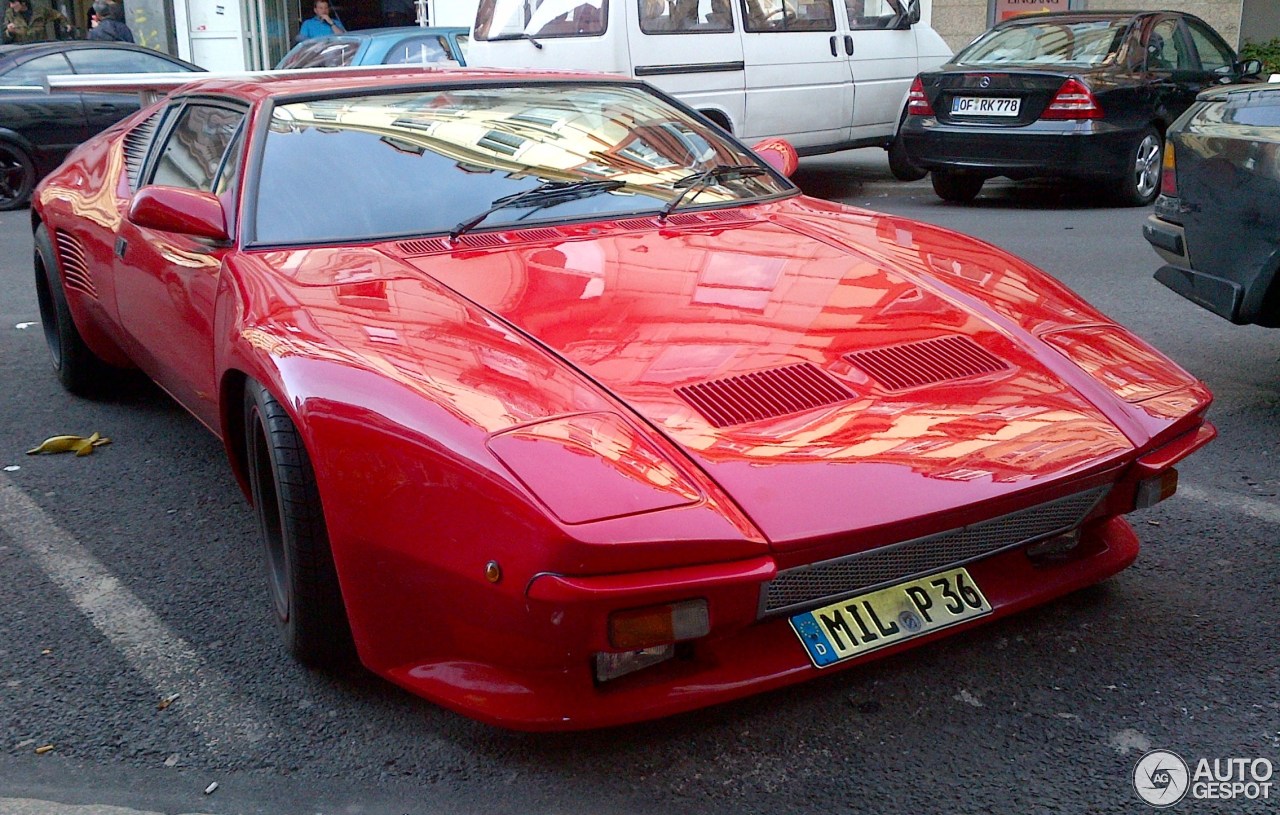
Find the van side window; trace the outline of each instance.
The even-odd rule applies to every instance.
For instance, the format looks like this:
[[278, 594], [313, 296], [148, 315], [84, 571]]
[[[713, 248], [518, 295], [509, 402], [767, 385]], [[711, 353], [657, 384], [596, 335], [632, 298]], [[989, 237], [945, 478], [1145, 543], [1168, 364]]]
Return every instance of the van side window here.
[[858, 30], [895, 28], [901, 18], [906, 12], [903, 1], [897, 0], [844, 0], [851, 29]]
[[477, 40], [493, 40], [552, 37], [597, 36], [605, 33], [608, 14], [608, 0], [481, 0], [478, 9], [474, 35]]
[[831, 0], [743, 0], [744, 26], [748, 32], [827, 31], [835, 31], [834, 7]]
[[650, 34], [697, 33], [711, 33], [732, 32], [734, 28], [729, 0], [640, 0], [640, 26], [643, 33]]

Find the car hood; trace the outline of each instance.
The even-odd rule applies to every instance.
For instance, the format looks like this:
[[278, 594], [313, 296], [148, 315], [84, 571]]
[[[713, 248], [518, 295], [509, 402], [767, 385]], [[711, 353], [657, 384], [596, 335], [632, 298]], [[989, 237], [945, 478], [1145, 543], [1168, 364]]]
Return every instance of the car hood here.
[[[1097, 404], [1096, 381], [999, 312], [942, 280], [935, 269], [961, 265], [943, 246], [925, 249], [896, 221], [873, 215], [851, 216], [834, 232], [818, 217], [790, 217], [776, 213], [737, 222], [661, 227], [638, 218], [633, 229], [527, 230], [529, 238], [477, 235], [475, 252], [431, 251], [402, 258], [536, 340], [627, 405], [679, 446], [738, 502], [775, 546], [920, 517], [1107, 469], [1135, 446]], [[1005, 257], [990, 247], [952, 236], [989, 254], [996, 275]], [[401, 250], [441, 248], [438, 241], [399, 243]], [[1065, 313], [1082, 304], [1074, 299], [1047, 307]], [[1029, 296], [1027, 308], [1046, 307]]]

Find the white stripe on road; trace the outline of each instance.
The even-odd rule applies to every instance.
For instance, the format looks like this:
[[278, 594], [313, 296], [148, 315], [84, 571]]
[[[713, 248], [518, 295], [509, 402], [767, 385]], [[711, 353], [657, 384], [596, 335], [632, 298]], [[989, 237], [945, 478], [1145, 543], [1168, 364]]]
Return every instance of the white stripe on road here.
[[0, 811], [6, 815], [162, 815], [160, 813], [103, 805], [68, 805], [50, 801], [31, 799], [0, 798]]
[[176, 715], [203, 740], [213, 754], [242, 753], [243, 742], [262, 739], [262, 722], [267, 721], [244, 700], [238, 698], [228, 681], [215, 669], [206, 664], [191, 645], [173, 632], [104, 566], [7, 478], [0, 474], [0, 528], [34, 559], [42, 570], [155, 690], [158, 700], [178, 694], [165, 713]]
[[1176, 495], [1196, 501], [1212, 504], [1280, 527], [1280, 501], [1270, 502], [1257, 498], [1242, 495], [1224, 490], [1213, 488], [1179, 485]]

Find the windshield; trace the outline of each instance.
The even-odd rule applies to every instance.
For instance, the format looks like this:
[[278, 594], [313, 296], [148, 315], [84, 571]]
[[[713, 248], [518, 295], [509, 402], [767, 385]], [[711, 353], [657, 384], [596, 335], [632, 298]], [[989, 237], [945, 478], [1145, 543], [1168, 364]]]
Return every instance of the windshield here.
[[959, 53], [952, 62], [962, 65], [1023, 63], [1086, 67], [1112, 62], [1121, 46], [1128, 21], [1123, 19], [1069, 21], [1055, 20], [1028, 21], [990, 31]]
[[[264, 148], [257, 198], [256, 242], [278, 245], [313, 242], [359, 241], [385, 237], [452, 232], [461, 222], [487, 210], [502, 199], [551, 182], [614, 181], [585, 195], [530, 199], [528, 206], [504, 206], [483, 219], [483, 228], [569, 219], [602, 218], [659, 212], [683, 194], [682, 207], [751, 200], [794, 190], [773, 172], [706, 172], [720, 167], [766, 168], [755, 156], [641, 87], [576, 83], [572, 85], [451, 88], [317, 100], [281, 105], [274, 108]], [[707, 174], [694, 191], [687, 190], [692, 174]]]
[[477, 40], [495, 40], [528, 37], [538, 38], [588, 36], [599, 36], [605, 32], [608, 13], [608, 0], [480, 0], [473, 34]]

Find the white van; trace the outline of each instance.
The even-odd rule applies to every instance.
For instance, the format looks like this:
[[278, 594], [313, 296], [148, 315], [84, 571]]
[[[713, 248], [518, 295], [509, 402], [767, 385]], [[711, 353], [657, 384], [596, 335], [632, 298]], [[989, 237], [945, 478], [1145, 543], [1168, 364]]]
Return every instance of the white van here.
[[915, 74], [942, 65], [952, 53], [940, 36], [921, 19], [920, 0], [480, 0], [467, 57], [468, 65], [588, 70], [640, 77], [677, 97], [746, 142], [777, 135], [791, 142], [804, 155], [868, 146], [892, 146], [908, 91]]

